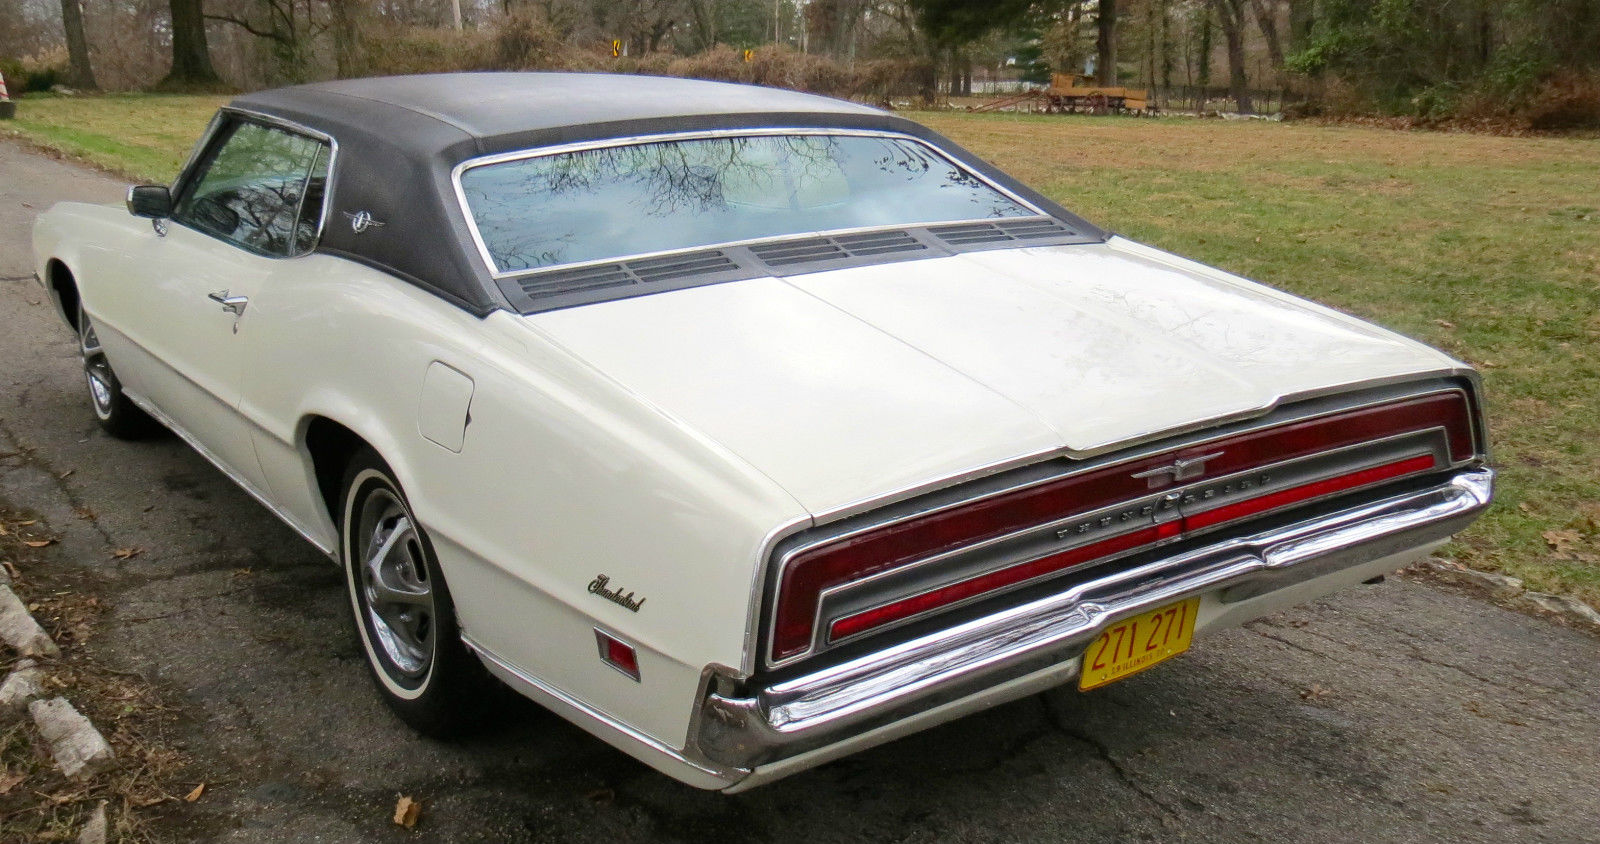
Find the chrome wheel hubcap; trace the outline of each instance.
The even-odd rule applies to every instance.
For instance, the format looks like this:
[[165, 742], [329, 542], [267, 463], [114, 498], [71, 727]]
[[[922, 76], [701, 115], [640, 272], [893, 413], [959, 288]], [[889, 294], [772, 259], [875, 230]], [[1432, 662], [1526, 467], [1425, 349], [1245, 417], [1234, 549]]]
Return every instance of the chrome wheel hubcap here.
[[109, 418], [111, 412], [114, 394], [114, 382], [110, 367], [102, 350], [93, 326], [89, 322], [86, 315], [80, 315], [80, 354], [94, 410], [101, 419]]
[[356, 536], [360, 545], [355, 556], [359, 571], [357, 575], [365, 606], [366, 621], [377, 646], [394, 669], [411, 680], [426, 675], [433, 659], [434, 627], [434, 598], [420, 537], [400, 501], [387, 489], [373, 491], [363, 503]]

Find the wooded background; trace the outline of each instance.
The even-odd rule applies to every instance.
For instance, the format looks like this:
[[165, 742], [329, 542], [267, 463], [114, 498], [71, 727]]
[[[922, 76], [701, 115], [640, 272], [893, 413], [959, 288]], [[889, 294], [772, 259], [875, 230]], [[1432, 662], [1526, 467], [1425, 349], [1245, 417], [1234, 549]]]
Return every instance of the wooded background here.
[[1436, 117], [1515, 117], [1538, 129], [1600, 124], [1600, 0], [0, 0], [0, 68], [17, 89], [245, 89], [353, 75], [476, 69], [575, 69], [678, 74], [766, 83], [876, 101], [907, 99], [923, 104], [1049, 82], [1052, 73], [1081, 74], [1086, 82], [1147, 88], [1162, 108], [1252, 111], [1284, 105], [1304, 113], [1381, 113]]

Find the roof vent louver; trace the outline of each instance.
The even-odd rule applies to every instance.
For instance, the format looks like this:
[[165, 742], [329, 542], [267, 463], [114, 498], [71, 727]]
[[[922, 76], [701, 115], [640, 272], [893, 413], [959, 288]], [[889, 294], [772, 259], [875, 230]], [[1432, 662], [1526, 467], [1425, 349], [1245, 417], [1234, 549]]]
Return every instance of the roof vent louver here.
[[738, 265], [721, 251], [712, 250], [668, 257], [633, 261], [626, 264], [626, 268], [642, 283], [662, 282], [697, 275], [705, 275], [738, 269]]
[[892, 254], [927, 251], [928, 247], [904, 230], [891, 230], [876, 232], [828, 236], [785, 241], [751, 247], [751, 252], [769, 267], [780, 268], [801, 264], [851, 260]]
[[791, 240], [773, 244], [753, 246], [750, 251], [765, 264], [776, 267], [849, 257], [848, 253], [828, 238], [821, 237], [801, 240]]
[[1054, 239], [1073, 236], [1075, 232], [1053, 219], [1028, 219], [936, 226], [929, 229], [934, 235], [954, 246], [971, 246], [987, 244], [1005, 244], [1047, 239]]
[[622, 264], [606, 264], [537, 274], [524, 277], [518, 280], [519, 285], [528, 296], [541, 297], [587, 291], [599, 290], [638, 283]]
[[739, 270], [739, 266], [721, 251], [712, 250], [682, 255], [590, 266], [532, 274], [517, 280], [524, 293], [534, 297], [544, 297], [640, 284], [657, 284], [694, 276], [708, 275]]

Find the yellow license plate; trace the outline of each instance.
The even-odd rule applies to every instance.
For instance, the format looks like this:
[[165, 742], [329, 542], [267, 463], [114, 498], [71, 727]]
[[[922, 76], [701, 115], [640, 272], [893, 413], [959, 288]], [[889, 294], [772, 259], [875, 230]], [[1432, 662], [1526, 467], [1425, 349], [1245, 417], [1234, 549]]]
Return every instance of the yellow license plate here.
[[1105, 685], [1143, 670], [1187, 650], [1191, 642], [1200, 597], [1195, 597], [1122, 620], [1108, 628], [1084, 653], [1079, 688], [1084, 691]]

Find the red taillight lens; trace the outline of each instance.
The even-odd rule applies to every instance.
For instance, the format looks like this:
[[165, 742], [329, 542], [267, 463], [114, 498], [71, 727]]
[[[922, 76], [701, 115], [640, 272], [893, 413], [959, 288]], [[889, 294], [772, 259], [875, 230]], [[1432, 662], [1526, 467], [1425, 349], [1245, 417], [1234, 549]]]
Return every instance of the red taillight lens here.
[[829, 626], [829, 639], [838, 639], [968, 598], [1072, 567], [1085, 562], [1125, 551], [1179, 535], [1181, 526], [1175, 521], [1160, 524], [986, 574], [839, 619]]
[[[1470, 460], [1476, 452], [1470, 409], [1464, 393], [1452, 391], [1287, 424], [1112, 466], [911, 519], [804, 551], [788, 562], [779, 584], [771, 647], [772, 659], [780, 660], [806, 652], [813, 641], [820, 598], [825, 590], [981, 541], [1146, 495], [1151, 492], [1149, 480], [1134, 475], [1180, 458], [1222, 452], [1205, 463], [1205, 477], [1228, 475], [1389, 436], [1441, 427], [1446, 429], [1452, 460]], [[967, 581], [875, 609], [872, 623], [852, 615], [829, 627], [833, 639], [911, 615], [1167, 537], [1158, 535], [1123, 547], [1122, 540], [1140, 531], [987, 575], [981, 583]], [[1199, 514], [1200, 522], [1185, 519], [1184, 530], [1194, 530], [1286, 505], [1266, 501], [1303, 490], [1296, 488]], [[1301, 501], [1375, 482], [1393, 475], [1322, 491], [1305, 490]], [[1246, 507], [1260, 501], [1260, 510]]]
[[1218, 507], [1207, 511], [1187, 516], [1182, 519], [1184, 531], [1189, 532], [1244, 518], [1299, 503], [1432, 469], [1436, 463], [1432, 455], [1421, 455], [1302, 485]]
[[641, 676], [635, 648], [603, 631], [595, 629], [601, 660], [637, 681]]

